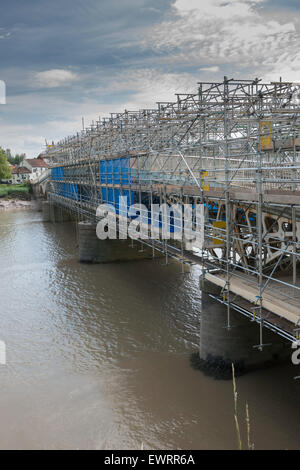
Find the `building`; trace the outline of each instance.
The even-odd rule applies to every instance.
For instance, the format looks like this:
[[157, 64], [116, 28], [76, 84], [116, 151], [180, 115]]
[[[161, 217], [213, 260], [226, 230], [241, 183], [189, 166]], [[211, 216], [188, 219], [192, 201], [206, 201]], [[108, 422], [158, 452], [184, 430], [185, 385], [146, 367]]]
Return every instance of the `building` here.
[[29, 170], [30, 172], [29, 181], [33, 181], [40, 177], [45, 173], [46, 173], [48, 167], [46, 163], [43, 159], [44, 158], [38, 157], [40, 158], [30, 159], [23, 159], [21, 166]]
[[51, 160], [48, 156], [49, 155], [45, 154], [41, 153], [37, 158], [38, 160], [42, 160], [48, 165]]
[[12, 169], [12, 175], [11, 180], [12, 184], [20, 184], [30, 180], [31, 171], [28, 168], [24, 167], [20, 167], [14, 166]]

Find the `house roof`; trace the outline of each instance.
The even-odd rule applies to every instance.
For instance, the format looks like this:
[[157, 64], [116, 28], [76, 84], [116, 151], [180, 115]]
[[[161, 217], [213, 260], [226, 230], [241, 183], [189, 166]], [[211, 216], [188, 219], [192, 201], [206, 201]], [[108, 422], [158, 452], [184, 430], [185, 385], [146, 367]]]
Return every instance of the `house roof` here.
[[47, 167], [47, 165], [43, 159], [41, 158], [36, 158], [34, 159], [26, 159], [26, 161], [32, 168], [41, 167]]
[[14, 167], [12, 170], [12, 174], [29, 174], [31, 173], [30, 170], [24, 167]]

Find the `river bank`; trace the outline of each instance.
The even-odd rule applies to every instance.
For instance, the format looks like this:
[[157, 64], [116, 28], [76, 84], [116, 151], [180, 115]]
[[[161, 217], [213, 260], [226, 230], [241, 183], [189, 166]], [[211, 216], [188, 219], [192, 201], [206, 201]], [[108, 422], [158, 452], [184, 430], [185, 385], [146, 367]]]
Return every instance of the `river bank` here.
[[20, 209], [33, 209], [31, 210], [37, 209], [37, 201], [35, 200], [25, 200], [17, 199], [13, 198], [15, 199], [10, 199], [4, 200], [6, 199], [0, 199], [0, 211], [4, 211]]

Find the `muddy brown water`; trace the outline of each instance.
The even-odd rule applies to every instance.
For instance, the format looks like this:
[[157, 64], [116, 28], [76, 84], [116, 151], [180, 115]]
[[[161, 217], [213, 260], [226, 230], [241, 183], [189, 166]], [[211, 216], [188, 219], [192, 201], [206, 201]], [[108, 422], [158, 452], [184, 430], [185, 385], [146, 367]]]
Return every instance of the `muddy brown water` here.
[[[233, 398], [231, 381], [216, 381], [191, 368], [188, 357], [199, 347], [199, 267], [193, 267], [183, 276], [180, 265], [173, 262], [168, 267], [162, 266], [162, 260], [96, 265], [78, 264], [75, 229], [73, 224], [46, 224], [41, 221], [41, 213], [29, 211], [0, 212], [0, 339], [7, 344], [7, 364], [0, 367], [0, 448], [45, 449], [140, 449], [142, 445], [147, 449], [236, 449], [237, 445], [233, 414]], [[252, 437], [255, 448], [286, 449], [300, 448], [300, 382], [292, 378], [300, 373], [295, 366], [287, 365], [251, 373], [237, 379], [240, 420], [241, 429], [245, 429], [245, 403], [249, 403]]]

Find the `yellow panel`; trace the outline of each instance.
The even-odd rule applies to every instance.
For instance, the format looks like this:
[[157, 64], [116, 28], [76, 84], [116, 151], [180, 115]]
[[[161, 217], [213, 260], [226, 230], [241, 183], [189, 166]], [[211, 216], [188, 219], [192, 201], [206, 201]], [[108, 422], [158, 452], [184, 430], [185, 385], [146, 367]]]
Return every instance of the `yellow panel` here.
[[273, 149], [272, 136], [272, 128], [271, 121], [261, 121], [260, 124], [260, 132], [261, 136], [260, 140], [262, 150], [271, 150]]
[[220, 229], [226, 229], [226, 221], [222, 221], [220, 220], [218, 221], [214, 221], [213, 224], [213, 237], [217, 237], [218, 238], [213, 238], [213, 244], [215, 245], [219, 245], [224, 243], [226, 236], [226, 235], [223, 231], [217, 230]]
[[202, 171], [201, 174], [202, 178], [204, 178], [204, 180], [202, 182], [202, 189], [205, 191], [209, 191], [210, 187], [209, 185], [209, 181], [205, 181], [205, 177], [208, 177], [208, 171]]

